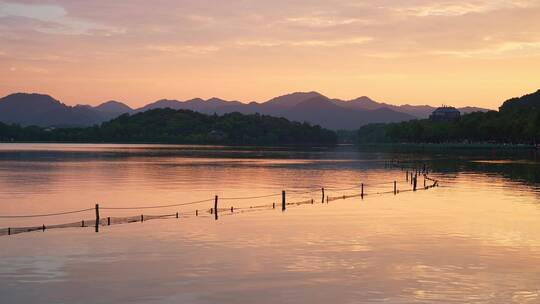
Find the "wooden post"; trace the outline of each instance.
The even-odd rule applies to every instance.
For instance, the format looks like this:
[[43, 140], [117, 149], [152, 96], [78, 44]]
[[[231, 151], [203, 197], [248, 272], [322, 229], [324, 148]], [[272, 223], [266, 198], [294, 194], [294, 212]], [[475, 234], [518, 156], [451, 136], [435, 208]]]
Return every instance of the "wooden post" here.
[[415, 174], [413, 184], [413, 191], [416, 191], [417, 185], [417, 177]]
[[110, 226], [111, 222], [110, 217], [107, 217], [107, 225]]
[[215, 214], [215, 220], [218, 220], [218, 197], [216, 194], [215, 198], [214, 207], [215, 211], [214, 216]]
[[397, 184], [395, 180], [393, 184], [394, 184], [394, 195], [398, 194], [397, 193]]
[[230, 209], [231, 211], [232, 214], [234, 211], [234, 209], [232, 205]]
[[195, 215], [198, 216], [198, 210], [196, 210]]
[[409, 177], [409, 173], [407, 169], [406, 174], [406, 180], [408, 183]]
[[81, 225], [81, 227], [85, 227], [85, 222], [86, 221], [82, 220]]
[[314, 200], [312, 198], [311, 200], [311, 204], [314, 204]]
[[46, 228], [44, 224], [42, 226], [42, 231], [44, 232]]
[[282, 211], [285, 211], [286, 209], [286, 194], [284, 190], [282, 192]]
[[8, 235], [11, 235], [11, 228], [8, 227]]
[[176, 218], [179, 218], [179, 214], [180, 213], [176, 212]]
[[324, 203], [325, 193], [325, 189], [323, 188], [325, 187], [321, 188], [322, 194], [322, 199], [321, 203]]
[[363, 200], [364, 192], [364, 185], [365, 184], [361, 183], [361, 197]]
[[99, 230], [100, 215], [99, 212], [99, 204], [96, 204], [95, 207], [96, 218], [95, 223], [95, 232], [97, 233]]
[[411, 174], [411, 186], [413, 184], [414, 176], [412, 171]]
[[274, 210], [275, 208], [275, 202], [273, 202], [272, 207]]
[[424, 182], [424, 188], [426, 188], [426, 176], [424, 173], [424, 179], [423, 184]]
[[141, 224], [144, 220], [144, 217], [141, 213], [140, 220], [141, 218]]
[[329, 201], [329, 197], [327, 194], [326, 198], [326, 202], [328, 205]]

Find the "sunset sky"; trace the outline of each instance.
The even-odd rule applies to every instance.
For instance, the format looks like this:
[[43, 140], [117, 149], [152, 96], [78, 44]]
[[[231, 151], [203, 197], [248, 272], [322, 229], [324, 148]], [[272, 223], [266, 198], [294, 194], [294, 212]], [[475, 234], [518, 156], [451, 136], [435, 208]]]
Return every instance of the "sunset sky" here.
[[315, 90], [331, 97], [346, 99], [366, 95], [376, 100], [397, 104], [468, 105], [496, 108], [507, 98], [535, 91], [540, 88], [540, 1], [511, 1], [489, 0], [464, 1], [392, 0], [370, 1], [336, 0], [252, 0], [158, 0], [152, 1], [72, 0], [0, 1], [0, 96], [20, 91], [48, 93], [68, 104], [84, 103], [97, 104], [110, 99], [120, 100], [134, 107], [163, 98], [180, 99], [217, 97], [245, 102], [260, 101], [290, 92]]

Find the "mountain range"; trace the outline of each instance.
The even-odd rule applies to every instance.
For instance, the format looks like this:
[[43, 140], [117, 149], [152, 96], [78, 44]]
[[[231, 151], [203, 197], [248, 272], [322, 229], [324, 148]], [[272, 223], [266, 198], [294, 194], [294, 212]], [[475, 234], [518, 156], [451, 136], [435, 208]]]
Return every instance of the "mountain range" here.
[[[84, 105], [68, 106], [48, 95], [38, 94], [16, 93], [0, 98], [0, 122], [47, 127], [89, 126], [109, 120], [125, 113], [131, 114], [157, 108], [186, 109], [206, 114], [223, 114], [233, 112], [239, 112], [245, 114], [257, 113], [286, 118], [293, 121], [306, 122], [335, 130], [342, 129], [352, 130], [369, 123], [381, 123], [407, 121], [412, 119], [427, 118], [435, 108], [427, 105], [422, 106], [404, 105], [398, 106], [385, 103], [377, 102], [365, 96], [350, 100], [331, 99], [317, 92], [298, 92], [273, 98], [265, 102], [260, 103], [256, 102], [244, 103], [237, 101], [229, 101], [217, 98], [205, 100], [198, 98], [185, 101], [161, 99], [137, 109], [133, 109], [122, 102], [110, 100], [97, 106]], [[459, 108], [462, 113], [478, 111], [487, 111], [487, 109], [472, 107]]]
[[518, 97], [512, 98], [506, 101], [499, 107], [499, 111], [501, 112], [517, 110], [532, 111], [536, 111], [540, 110], [540, 89], [535, 92]]

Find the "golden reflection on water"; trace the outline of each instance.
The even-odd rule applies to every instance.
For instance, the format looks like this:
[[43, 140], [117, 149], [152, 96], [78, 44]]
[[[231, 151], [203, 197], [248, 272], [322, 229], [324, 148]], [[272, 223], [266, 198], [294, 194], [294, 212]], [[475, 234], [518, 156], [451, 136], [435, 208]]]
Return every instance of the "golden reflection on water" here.
[[[320, 204], [320, 193], [314, 193], [315, 205], [292, 206], [284, 212], [273, 210], [223, 216], [217, 222], [209, 217], [159, 220], [105, 227], [97, 234], [90, 229], [66, 229], [29, 233], [0, 238], [0, 297], [2, 303], [92, 302], [109, 303], [155, 302], [210, 303], [296, 303], [300, 302], [387, 303], [540, 303], [540, 216], [538, 191], [534, 187], [491, 173], [468, 171], [433, 174], [442, 180], [441, 187], [423, 191], [333, 201], [328, 204]], [[241, 159], [226, 157], [202, 157], [179, 155], [131, 155], [119, 157], [106, 157], [100, 153], [106, 148], [91, 147], [95, 154], [79, 159], [57, 154], [0, 160], [0, 214], [17, 214], [92, 207], [95, 202], [111, 206], [177, 202], [211, 198], [215, 194], [224, 197], [267, 194], [281, 191], [326, 186], [345, 187], [397, 179], [401, 189], [409, 187], [401, 170], [384, 168], [383, 161], [388, 155], [355, 153], [344, 155], [328, 152], [303, 153], [274, 159], [262, 152], [264, 159], [251, 157], [245, 150]], [[223, 201], [224, 205], [248, 205], [269, 201], [263, 199], [247, 202]], [[1, 219], [0, 226], [13, 225], [15, 221]], [[110, 211], [109, 215], [123, 215], [131, 212]], [[89, 151], [76, 145], [75, 150]], [[75, 220], [70, 216], [60, 220]]]

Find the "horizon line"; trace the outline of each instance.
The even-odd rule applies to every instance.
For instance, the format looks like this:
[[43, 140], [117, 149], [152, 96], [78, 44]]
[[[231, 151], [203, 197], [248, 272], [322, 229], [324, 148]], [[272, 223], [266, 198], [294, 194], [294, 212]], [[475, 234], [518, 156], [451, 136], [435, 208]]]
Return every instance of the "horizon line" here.
[[[416, 104], [408, 103], [396, 104], [378, 100], [366, 95], [362, 95], [351, 99], [345, 99], [330, 97], [316, 90], [307, 90], [305, 91], [295, 91], [288, 93], [277, 95], [266, 100], [262, 101], [258, 101], [254, 100], [250, 101], [243, 101], [236, 99], [225, 99], [215, 96], [207, 98], [199, 97], [194, 97], [185, 99], [167, 98], [159, 98], [154, 100], [146, 101], [143, 105], [135, 107], [128, 102], [115, 99], [108, 99], [95, 104], [83, 103], [69, 103], [48, 93], [38, 92], [28, 92], [20, 91], [7, 94], [1, 97], [2, 98], [17, 94], [25, 94], [32, 95], [32, 94], [48, 96], [67, 106], [73, 107], [80, 106], [85, 106], [96, 107], [109, 102], [117, 102], [127, 106], [132, 110], [136, 110], [160, 101], [174, 101], [183, 103], [199, 99], [205, 102], [215, 99], [226, 102], [237, 102], [246, 105], [254, 103], [261, 105], [270, 101], [273, 99], [295, 94], [306, 94], [313, 93], [318, 94], [331, 101], [350, 102], [362, 98], [367, 98], [372, 101], [379, 104], [399, 107], [406, 106], [412, 106], [416, 107], [427, 106], [437, 108], [442, 106], [440, 105], [452, 105], [453, 107], [460, 108], [472, 107], [490, 110], [496, 110], [499, 108], [485, 107], [468, 104], [463, 106], [455, 106], [448, 102], [443, 102], [436, 105], [432, 104]], [[504, 101], [499, 102], [501, 103], [511, 98], [520, 97], [520, 96], [507, 97]]]

